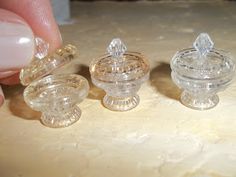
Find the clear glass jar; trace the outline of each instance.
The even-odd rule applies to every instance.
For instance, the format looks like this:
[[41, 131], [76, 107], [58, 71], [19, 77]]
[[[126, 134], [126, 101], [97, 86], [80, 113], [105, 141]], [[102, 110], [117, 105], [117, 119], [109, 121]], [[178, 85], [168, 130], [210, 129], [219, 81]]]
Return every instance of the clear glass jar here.
[[219, 100], [217, 92], [224, 90], [231, 82], [234, 76], [235, 70], [235, 65], [231, 56], [227, 52], [213, 48], [214, 44], [207, 33], [201, 33], [193, 44], [194, 48], [190, 48], [182, 50], [178, 52], [174, 56], [171, 61], [171, 67], [172, 71], [171, 74], [172, 78], [175, 83], [179, 88], [183, 89], [181, 96], [181, 102], [186, 106], [195, 109], [199, 110], [203, 110], [212, 108], [218, 104]]
[[101, 57], [92, 61], [90, 65], [90, 70], [92, 81], [96, 86], [105, 90], [106, 94], [103, 100], [104, 106], [111, 110], [116, 111], [125, 111], [135, 108], [139, 103], [139, 97], [136, 92], [140, 89], [142, 83], [146, 81], [149, 77], [149, 69], [150, 71], [148, 60], [139, 53], [135, 52], [126, 52], [126, 47], [119, 38], [115, 38], [117, 39], [113, 39], [108, 48], [108, 53]]
[[34, 110], [42, 112], [41, 120], [44, 125], [50, 127], [57, 128], [62, 127], [66, 127], [72, 124], [78, 120], [81, 115], [81, 111], [78, 106], [78, 103], [82, 102], [84, 98], [88, 95], [89, 86], [87, 81], [84, 77], [74, 74], [52, 74], [53, 71], [71, 62], [75, 58], [76, 50], [75, 46], [67, 45], [62, 48], [57, 50], [51, 55], [44, 56], [40, 58], [35, 57], [30, 64], [21, 70], [20, 75], [20, 79], [22, 84], [27, 86], [24, 91], [24, 99], [27, 104]]

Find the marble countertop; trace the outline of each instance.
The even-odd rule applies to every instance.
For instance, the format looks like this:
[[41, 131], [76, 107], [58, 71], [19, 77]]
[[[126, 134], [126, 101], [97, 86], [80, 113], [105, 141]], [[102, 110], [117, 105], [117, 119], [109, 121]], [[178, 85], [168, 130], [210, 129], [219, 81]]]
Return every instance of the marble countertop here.
[[104, 108], [101, 103], [104, 92], [92, 85], [88, 98], [80, 104], [82, 115], [79, 121], [70, 127], [59, 129], [52, 129], [44, 126], [39, 122], [40, 114], [28, 108], [22, 99], [23, 86], [3, 87], [7, 99], [4, 106], [0, 108], [0, 177], [7, 177], [134, 177], [236, 177], [236, 81], [227, 90], [219, 94], [220, 100], [219, 104], [213, 109], [205, 111], [198, 111], [187, 108], [179, 102], [180, 90], [171, 82], [169, 61], [176, 51], [190, 46], [200, 32], [207, 32], [213, 39], [217, 48], [227, 49], [236, 57], [236, 2], [222, 2], [214, 1], [185, 3], [181, 2], [166, 3], [162, 2], [140, 2], [135, 3], [121, 2], [117, 3], [111, 2], [88, 3], [84, 2], [72, 2], [72, 15], [74, 24], [62, 26], [60, 28], [65, 43], [75, 44], [79, 49], [79, 57], [72, 67], [66, 69], [65, 73], [73, 71], [82, 75], [89, 79], [88, 65], [92, 59], [102, 55], [112, 38], [119, 37], [125, 42], [129, 50], [142, 52], [151, 62], [150, 80], [142, 86], [139, 92], [141, 100], [139, 107], [127, 112], [113, 112]]

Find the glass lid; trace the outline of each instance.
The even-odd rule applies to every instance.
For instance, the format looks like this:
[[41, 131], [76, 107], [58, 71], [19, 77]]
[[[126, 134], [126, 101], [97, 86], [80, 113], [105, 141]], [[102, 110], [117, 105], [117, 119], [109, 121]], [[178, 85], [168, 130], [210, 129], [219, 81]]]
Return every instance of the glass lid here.
[[234, 74], [235, 66], [234, 62], [230, 54], [224, 51], [215, 49], [214, 44], [211, 39], [207, 33], [201, 33], [197, 38], [193, 44], [193, 48], [185, 49], [176, 53], [171, 62], [171, 66], [172, 70], [178, 74], [183, 77], [187, 77], [191, 79], [215, 79], [225, 77]]
[[98, 80], [106, 82], [117, 82], [130, 81], [134, 80], [139, 79], [145, 76], [149, 73], [149, 65], [148, 60], [143, 57], [140, 53], [134, 52], [126, 52], [127, 48], [119, 38], [114, 38], [111, 42], [107, 49], [108, 53], [101, 57], [97, 59], [93, 60], [90, 66], [90, 72], [92, 76], [92, 78]]
[[73, 60], [76, 53], [76, 47], [72, 45], [68, 44], [62, 48], [56, 50], [53, 54], [45, 56], [46, 55], [41, 56], [41, 58], [39, 54], [35, 55], [35, 57], [28, 66], [25, 67], [21, 70], [20, 75], [20, 80], [22, 85], [28, 85], [33, 81], [42, 78], [47, 75], [51, 74], [54, 70], [63, 66], [66, 64], [67, 64]]

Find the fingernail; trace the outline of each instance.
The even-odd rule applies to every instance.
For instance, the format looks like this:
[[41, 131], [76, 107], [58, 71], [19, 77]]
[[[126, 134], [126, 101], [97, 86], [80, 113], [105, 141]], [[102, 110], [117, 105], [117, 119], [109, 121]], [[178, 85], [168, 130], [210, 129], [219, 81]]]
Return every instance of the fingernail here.
[[2, 106], [4, 102], [4, 98], [1, 86], [0, 87], [0, 108]]
[[0, 79], [2, 79], [13, 75], [19, 72], [20, 71], [6, 71], [4, 72], [0, 72]]
[[1, 94], [0, 96], [0, 108], [3, 104], [4, 102], [4, 98]]
[[0, 48], [1, 60], [0, 71], [15, 70], [23, 67], [29, 63], [33, 57], [34, 53], [35, 44], [34, 43], [34, 35], [29, 25], [19, 16], [11, 12], [6, 10], [0, 9]]

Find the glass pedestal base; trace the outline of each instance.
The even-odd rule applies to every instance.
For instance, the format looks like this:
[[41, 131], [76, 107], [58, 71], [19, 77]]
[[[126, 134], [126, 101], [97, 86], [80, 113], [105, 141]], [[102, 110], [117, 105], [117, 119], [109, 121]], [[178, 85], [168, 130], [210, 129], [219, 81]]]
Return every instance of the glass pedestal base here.
[[128, 97], [114, 97], [107, 95], [105, 95], [104, 99], [103, 97], [103, 102], [104, 106], [111, 110], [116, 111], [127, 111], [132, 109], [136, 107], [139, 103], [139, 97], [136, 93], [136, 95]]
[[68, 111], [64, 114], [53, 114], [43, 113], [42, 112], [41, 121], [45, 126], [53, 128], [60, 128], [69, 126], [79, 120], [79, 119], [81, 115], [81, 111], [80, 109], [77, 105], [74, 107], [69, 111]]
[[219, 100], [219, 98], [216, 94], [212, 95], [206, 95], [205, 97], [191, 94], [191, 93], [184, 91], [183, 92], [181, 95], [181, 100], [182, 104], [190, 108], [198, 110], [203, 110], [210, 109], [214, 107], [218, 104]]

